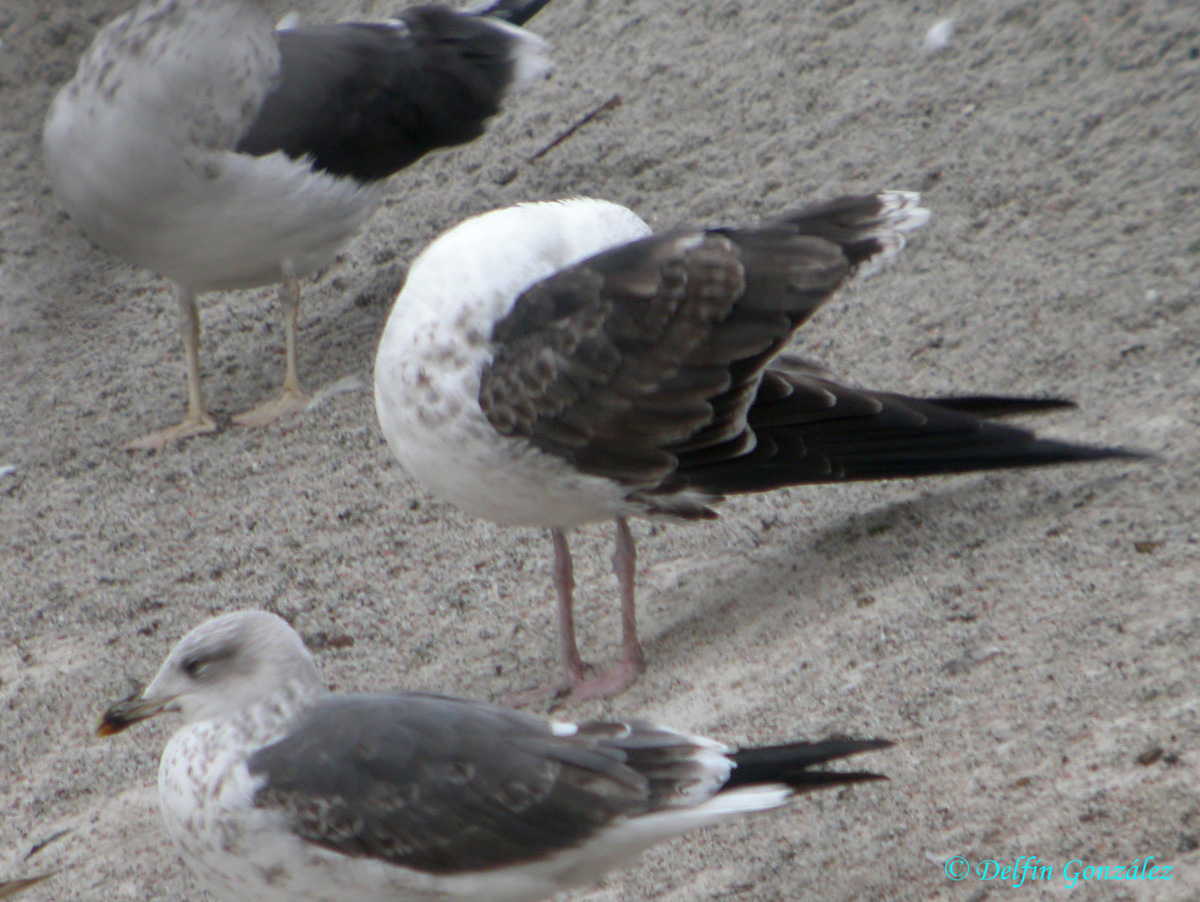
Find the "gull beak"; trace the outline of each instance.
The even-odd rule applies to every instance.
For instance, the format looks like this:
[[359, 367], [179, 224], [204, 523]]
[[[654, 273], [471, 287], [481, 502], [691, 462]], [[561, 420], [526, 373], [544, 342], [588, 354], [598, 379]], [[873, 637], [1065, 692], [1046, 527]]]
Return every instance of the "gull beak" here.
[[15, 895], [47, 879], [57, 872], [51, 872], [37, 877], [8, 880], [0, 880], [0, 899], [6, 899]]
[[135, 723], [173, 709], [174, 696], [146, 697], [139, 693], [114, 704], [105, 712], [97, 729], [97, 735], [105, 737], [117, 734]]

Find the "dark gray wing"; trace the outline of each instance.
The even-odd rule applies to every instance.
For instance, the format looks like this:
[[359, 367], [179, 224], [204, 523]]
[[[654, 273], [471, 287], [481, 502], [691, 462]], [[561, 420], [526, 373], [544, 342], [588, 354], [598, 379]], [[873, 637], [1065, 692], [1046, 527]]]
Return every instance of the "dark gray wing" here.
[[584, 472], [611, 478], [643, 491], [669, 490], [678, 455], [720, 445], [724, 453], [743, 453], [755, 443], [745, 420], [765, 367], [798, 328], [857, 265], [899, 244], [880, 217], [888, 212], [879, 197], [844, 197], [753, 228], [674, 232], [651, 237], [600, 254], [540, 282], [525, 292], [493, 331], [494, 360], [483, 373], [479, 399], [488, 420], [502, 435], [526, 437], [541, 449], [562, 456]]
[[484, 870], [537, 860], [577, 844], [616, 819], [643, 813], [698, 776], [686, 738], [666, 731], [610, 724], [586, 725], [575, 736], [555, 737], [546, 720], [510, 710], [449, 697], [415, 694], [338, 696], [321, 702], [288, 736], [256, 752], [247, 763], [252, 774], [265, 778], [254, 804], [285, 811], [293, 830], [305, 840], [348, 855], [372, 857], [437, 875]]
[[744, 452], [728, 443], [679, 454], [676, 481], [719, 495], [753, 492], [791, 485], [913, 477], [1118, 458], [1144, 458], [1136, 452], [1043, 439], [1023, 428], [992, 422], [991, 418], [1014, 414], [1041, 413], [1074, 406], [1064, 400], [975, 396], [922, 399], [843, 386], [802, 360], [784, 358], [766, 372], [746, 419], [757, 440], [754, 448]]
[[518, 39], [485, 18], [460, 14], [444, 7], [424, 6], [402, 11], [399, 25], [350, 23], [283, 30], [277, 34], [283, 63], [277, 87], [266, 99], [257, 118], [235, 149], [256, 156], [282, 151], [294, 159], [311, 158], [317, 169], [366, 181], [382, 179], [407, 166], [432, 149], [465, 143], [483, 135], [486, 120], [500, 111], [502, 101], [514, 77], [513, 52]]

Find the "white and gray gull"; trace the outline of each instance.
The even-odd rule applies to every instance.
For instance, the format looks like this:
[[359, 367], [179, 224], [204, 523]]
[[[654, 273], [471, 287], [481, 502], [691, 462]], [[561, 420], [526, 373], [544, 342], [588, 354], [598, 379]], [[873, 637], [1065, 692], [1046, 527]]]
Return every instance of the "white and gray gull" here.
[[[795, 332], [852, 273], [876, 267], [904, 247], [905, 235], [928, 219], [915, 193], [891, 192], [819, 202], [760, 224], [738, 228], [682, 229], [656, 235], [628, 208], [586, 198], [505, 208], [468, 220], [439, 237], [414, 261], [382, 335], [375, 366], [376, 410], [386, 441], [405, 470], [434, 493], [474, 515], [502, 524], [549, 528], [553, 534], [563, 679], [544, 689], [578, 700], [620, 692], [644, 666], [634, 608], [635, 547], [626, 519], [635, 515], [710, 519], [723, 496], [804, 484], [934, 475], [1130, 456], [1128, 452], [1040, 439], [1027, 430], [988, 421], [994, 416], [1070, 406], [1066, 401], [991, 397], [914, 398], [844, 386], [813, 364], [780, 355]], [[578, 525], [614, 518], [623, 629], [622, 656], [612, 668], [589, 677], [576, 647], [572, 610], [573, 577], [565, 531]]]
[[299, 280], [329, 263], [382, 202], [388, 177], [436, 148], [459, 145], [478, 137], [509, 94], [549, 70], [545, 42], [519, 26], [549, 0], [500, 0], [471, 15], [436, 6], [412, 6], [390, 21], [274, 29], [263, 0], [146, 0], [101, 30], [70, 81], [54, 98], [43, 129], [47, 168], [56, 193], [73, 220], [98, 247], [170, 278], [178, 301], [188, 380], [188, 411], [183, 422], [128, 444], [143, 449], [218, 429], [200, 388], [198, 293], [279, 283], [285, 325], [286, 369], [282, 395], [234, 418], [243, 425], [263, 425], [306, 405], [295, 362]]
[[163, 711], [178, 711], [185, 721], [163, 751], [158, 782], [162, 816], [184, 860], [205, 886], [223, 899], [273, 902], [531, 902], [597, 878], [656, 843], [740, 815], [777, 807], [808, 790], [878, 779], [876, 774], [816, 769], [826, 762], [890, 745], [882, 739], [837, 739], [739, 750], [644, 721], [571, 723], [546, 719], [484, 703], [424, 693], [330, 694], [300, 638], [282, 619], [264, 612], [241, 611], [207, 621], [180, 640], [144, 693], [109, 708], [99, 730], [105, 736]]

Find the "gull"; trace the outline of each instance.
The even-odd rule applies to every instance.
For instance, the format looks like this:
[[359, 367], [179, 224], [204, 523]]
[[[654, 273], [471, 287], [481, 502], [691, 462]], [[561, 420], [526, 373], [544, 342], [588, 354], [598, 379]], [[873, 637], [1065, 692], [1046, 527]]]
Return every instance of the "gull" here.
[[163, 751], [157, 783], [163, 820], [183, 859], [207, 888], [223, 899], [271, 902], [529, 902], [595, 879], [656, 843], [729, 818], [783, 806], [803, 791], [880, 779], [878, 774], [812, 769], [826, 762], [891, 745], [883, 739], [832, 739], [738, 750], [645, 721], [567, 723], [462, 698], [422, 693], [333, 694], [324, 689], [313, 660], [294, 630], [273, 613], [241, 610], [204, 622], [178, 642], [143, 693], [109, 708], [98, 731], [106, 736], [165, 711], [179, 712], [184, 722]]
[[463, 144], [481, 135], [508, 95], [549, 71], [544, 41], [519, 27], [549, 0], [501, 0], [471, 15], [436, 6], [412, 7], [389, 21], [274, 29], [262, 0], [146, 0], [101, 30], [70, 81], [56, 95], [45, 120], [43, 138], [49, 179], [67, 212], [95, 246], [171, 279], [178, 304], [188, 380], [188, 408], [183, 422], [128, 443], [130, 449], [157, 449], [172, 441], [217, 430], [217, 423], [205, 403], [200, 381], [198, 293], [278, 283], [285, 328], [286, 362], [282, 395], [234, 418], [241, 425], [260, 426], [305, 408], [296, 362], [299, 280], [327, 265], [381, 204], [389, 176], [436, 148]]
[[[619, 693], [641, 673], [645, 658], [637, 636], [634, 593], [635, 547], [627, 521], [632, 515], [708, 520], [724, 496], [805, 484], [917, 476], [1134, 456], [1122, 451], [1040, 439], [1026, 430], [987, 421], [994, 416], [1071, 406], [1065, 401], [985, 397], [921, 399], [845, 386], [808, 361], [781, 354], [793, 334], [852, 273], [874, 271], [903, 247], [906, 235], [929, 218], [915, 193], [895, 191], [823, 201], [753, 226], [668, 231], [657, 235], [629, 209], [601, 200], [582, 198], [509, 207], [467, 220], [436, 239], [413, 263], [383, 332], [375, 363], [376, 411], [393, 456], [418, 483], [469, 513], [505, 525], [542, 527], [552, 531], [563, 677], [513, 701], [522, 703], [549, 694], [574, 702]], [[618, 540], [614, 560], [621, 595], [622, 653], [614, 666], [590, 676], [576, 645], [572, 607], [574, 575], [565, 532], [574, 526], [615, 519]]]

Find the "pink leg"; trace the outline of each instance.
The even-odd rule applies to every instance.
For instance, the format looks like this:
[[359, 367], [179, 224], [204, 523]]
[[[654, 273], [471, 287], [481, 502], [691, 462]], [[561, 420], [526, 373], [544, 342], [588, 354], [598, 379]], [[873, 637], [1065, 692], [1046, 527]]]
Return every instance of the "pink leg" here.
[[554, 551], [553, 579], [557, 598], [557, 614], [560, 638], [560, 653], [563, 673], [560, 679], [547, 685], [536, 687], [506, 698], [505, 703], [515, 707], [522, 707], [547, 697], [559, 697], [584, 681], [585, 666], [578, 651], [573, 616], [573, 593], [574, 589], [573, 564], [565, 532], [554, 528], [551, 532]]
[[634, 683], [644, 668], [644, 656], [637, 637], [635, 595], [636, 547], [626, 519], [619, 516], [616, 520], [617, 542], [612, 561], [620, 588], [622, 629], [622, 657], [611, 667], [584, 680], [577, 681], [564, 700], [570, 702], [579, 702], [618, 695]]
[[554, 529], [552, 535], [555, 556], [554, 567], [554, 580], [557, 598], [557, 611], [560, 636], [560, 651], [566, 686], [576, 685], [583, 680], [584, 665], [577, 647], [573, 615], [573, 595], [574, 589], [573, 564], [564, 530]]
[[620, 587], [623, 635], [623, 652], [622, 663], [632, 669], [634, 678], [644, 670], [644, 654], [637, 636], [635, 588], [637, 553], [634, 540], [626, 519], [622, 517], [616, 519], [617, 533], [617, 545], [613, 558], [613, 563]]
[[644, 656], [637, 636], [635, 596], [636, 550], [632, 533], [625, 518], [616, 518], [617, 542], [613, 563], [620, 589], [623, 638], [621, 658], [612, 666], [601, 672], [585, 677], [586, 667], [578, 651], [573, 618], [573, 566], [565, 534], [562, 530], [551, 530], [555, 552], [554, 579], [558, 602], [558, 615], [563, 673], [559, 681], [508, 697], [506, 703], [519, 707], [549, 697], [555, 698], [554, 705], [606, 698], [619, 694], [632, 685], [644, 668]]

